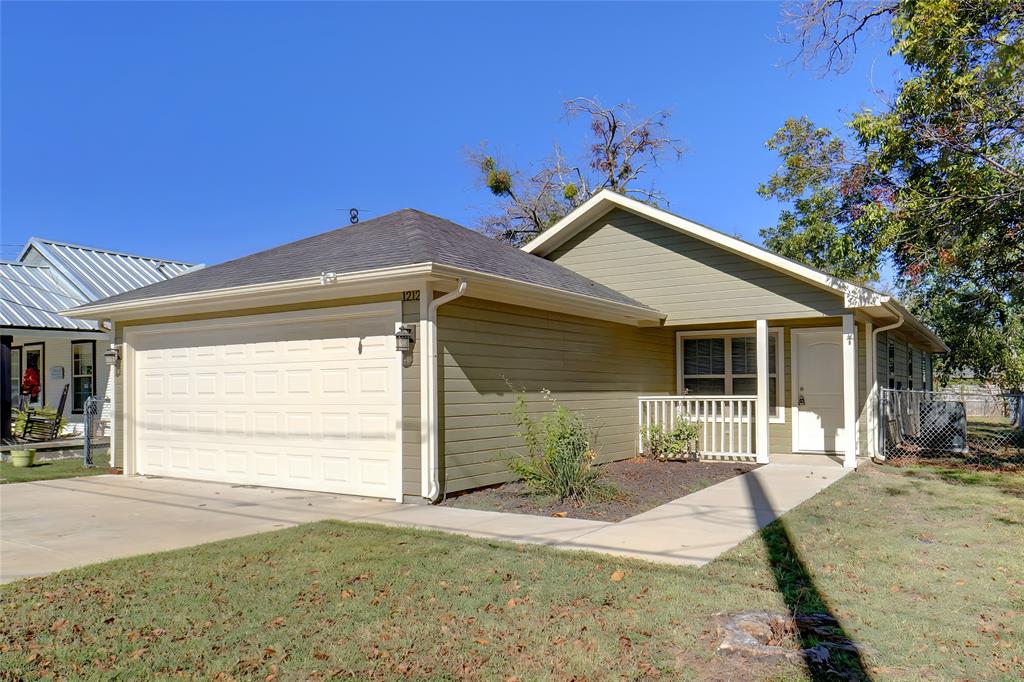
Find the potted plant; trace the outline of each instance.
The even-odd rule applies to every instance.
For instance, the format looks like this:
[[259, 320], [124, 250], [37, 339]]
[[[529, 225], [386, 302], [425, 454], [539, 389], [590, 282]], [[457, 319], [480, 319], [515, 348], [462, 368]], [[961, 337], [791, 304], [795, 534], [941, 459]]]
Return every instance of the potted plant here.
[[21, 450], [14, 450], [10, 451], [11, 458], [11, 462], [14, 467], [30, 467], [34, 465], [34, 460], [36, 452], [36, 449], [23, 449]]

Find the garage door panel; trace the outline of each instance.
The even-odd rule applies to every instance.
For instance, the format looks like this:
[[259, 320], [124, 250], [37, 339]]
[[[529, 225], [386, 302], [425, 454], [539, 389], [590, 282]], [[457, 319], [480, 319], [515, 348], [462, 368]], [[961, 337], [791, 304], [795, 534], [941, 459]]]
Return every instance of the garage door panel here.
[[400, 485], [399, 425], [400, 410], [399, 361], [393, 338], [398, 306], [386, 315], [360, 318], [253, 325], [250, 319], [235, 327], [140, 335], [136, 344], [136, 439], [140, 473], [391, 497], [397, 496]]

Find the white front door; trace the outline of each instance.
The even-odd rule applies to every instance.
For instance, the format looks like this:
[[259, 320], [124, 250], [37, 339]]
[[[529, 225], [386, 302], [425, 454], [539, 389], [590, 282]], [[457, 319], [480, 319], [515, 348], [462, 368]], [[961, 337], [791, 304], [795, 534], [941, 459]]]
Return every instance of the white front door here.
[[792, 348], [794, 355], [793, 389], [795, 406], [794, 411], [794, 447], [796, 451], [813, 452], [836, 452], [844, 437], [842, 329], [832, 328], [793, 330]]
[[395, 347], [394, 332], [401, 313], [397, 303], [371, 305], [129, 329], [129, 342], [134, 350], [134, 453], [137, 473], [400, 499], [401, 358]]

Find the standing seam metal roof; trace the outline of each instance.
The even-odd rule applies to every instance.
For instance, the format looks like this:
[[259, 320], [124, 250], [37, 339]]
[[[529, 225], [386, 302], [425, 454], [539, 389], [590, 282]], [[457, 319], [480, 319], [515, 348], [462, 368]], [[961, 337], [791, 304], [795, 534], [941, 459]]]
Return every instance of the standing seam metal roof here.
[[[145, 257], [32, 237], [21, 252], [20, 261], [0, 261], [0, 326], [9, 327], [94, 331], [100, 327], [94, 322], [63, 317], [58, 312], [102, 298], [123, 293], [177, 276], [193, 268], [192, 264]], [[24, 262], [33, 250], [38, 253], [38, 262]]]
[[192, 268], [193, 264], [146, 257], [48, 240], [32, 238], [26, 247], [25, 252], [34, 247], [48, 260], [55, 266], [72, 280], [88, 289], [85, 293], [91, 301], [123, 293], [180, 275]]
[[0, 322], [5, 326], [39, 328], [48, 328], [89, 331], [98, 329], [98, 323], [64, 317], [55, 312], [85, 302], [81, 297], [68, 293], [60, 284], [49, 267], [30, 265], [0, 260]]

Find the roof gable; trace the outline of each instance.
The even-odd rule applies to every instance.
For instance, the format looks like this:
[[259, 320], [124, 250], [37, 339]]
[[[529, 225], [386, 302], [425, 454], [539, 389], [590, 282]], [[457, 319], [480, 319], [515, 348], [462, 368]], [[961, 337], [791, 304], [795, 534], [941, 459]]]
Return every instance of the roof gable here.
[[660, 209], [608, 190], [602, 190], [543, 233], [522, 247], [525, 252], [545, 257], [573, 236], [602, 216], [617, 208], [631, 212], [686, 235], [713, 245], [842, 297], [847, 307], [865, 307], [881, 305], [888, 297], [865, 287], [838, 278], [734, 237]]
[[33, 237], [25, 246], [19, 260], [34, 263], [44, 262], [66, 279], [82, 296], [91, 301], [125, 292], [175, 277], [195, 267], [191, 264], [177, 261], [140, 256], [125, 253]]
[[764, 265], [622, 209], [614, 209], [562, 243], [546, 256], [552, 260], [628, 295], [667, 314], [666, 324], [675, 325], [746, 321], [762, 315], [777, 319], [842, 315], [846, 312], [842, 296], [788, 276]]

